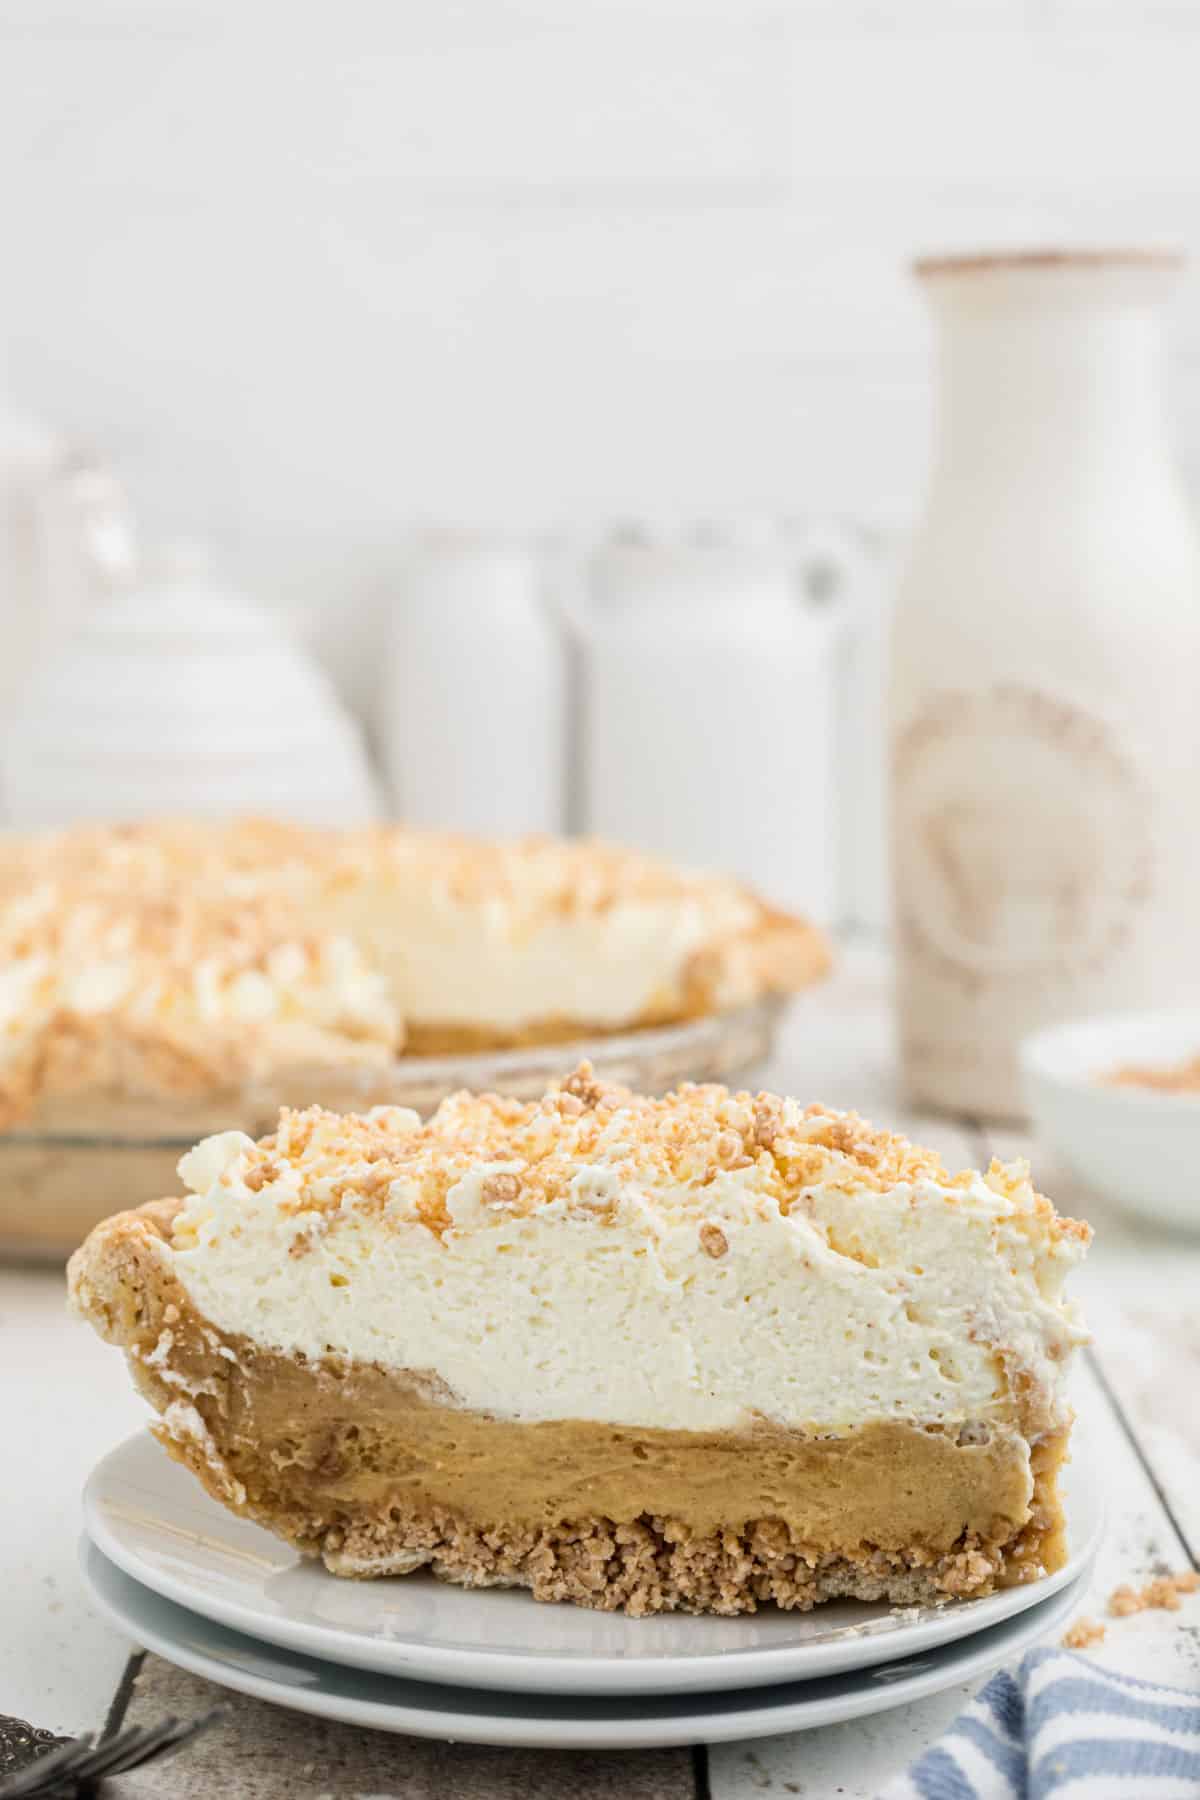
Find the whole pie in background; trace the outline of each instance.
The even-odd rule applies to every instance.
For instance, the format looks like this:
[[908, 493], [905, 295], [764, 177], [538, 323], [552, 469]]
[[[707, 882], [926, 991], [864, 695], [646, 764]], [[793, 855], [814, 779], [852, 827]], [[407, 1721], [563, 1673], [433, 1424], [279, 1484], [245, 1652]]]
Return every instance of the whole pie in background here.
[[262, 822], [178, 823], [99, 828], [7, 841], [0, 850], [1, 1121], [7, 1125], [82, 1094], [177, 1094], [225, 1089], [243, 1077], [293, 1065], [387, 1063], [398, 1055], [565, 1041], [701, 1016], [806, 985], [826, 968], [826, 943], [813, 927], [772, 909], [732, 879], [685, 872], [642, 855], [597, 843], [539, 838], [500, 843], [387, 829], [320, 832]]

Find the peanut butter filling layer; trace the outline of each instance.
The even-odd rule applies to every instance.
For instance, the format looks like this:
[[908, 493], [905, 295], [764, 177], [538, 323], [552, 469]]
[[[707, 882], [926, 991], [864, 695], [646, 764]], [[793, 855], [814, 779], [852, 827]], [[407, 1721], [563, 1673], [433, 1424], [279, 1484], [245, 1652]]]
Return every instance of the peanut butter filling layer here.
[[792, 1431], [761, 1420], [738, 1432], [663, 1431], [575, 1420], [522, 1423], [460, 1409], [435, 1377], [327, 1358], [316, 1364], [224, 1334], [200, 1317], [160, 1253], [174, 1206], [166, 1203], [123, 1216], [75, 1275], [76, 1302], [97, 1327], [126, 1350], [136, 1382], [163, 1418], [157, 1435], [215, 1497], [346, 1575], [387, 1575], [422, 1567], [470, 1585], [527, 1585], [540, 1597], [646, 1611], [669, 1607], [736, 1612], [769, 1600], [800, 1608], [841, 1593], [906, 1603], [988, 1590], [1060, 1566], [1066, 1553], [1055, 1478], [1065, 1450], [1065, 1433], [1031, 1446], [1015, 1427], [947, 1430], [879, 1419], [838, 1437]]

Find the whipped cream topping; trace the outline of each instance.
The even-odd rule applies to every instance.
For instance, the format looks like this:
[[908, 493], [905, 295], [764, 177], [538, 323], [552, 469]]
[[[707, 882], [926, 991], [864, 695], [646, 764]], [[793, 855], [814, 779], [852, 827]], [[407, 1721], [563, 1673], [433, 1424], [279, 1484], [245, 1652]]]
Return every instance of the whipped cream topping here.
[[808, 1431], [843, 1431], [881, 1418], [957, 1428], [1014, 1424], [1033, 1437], [1063, 1420], [1063, 1364], [1084, 1333], [1060, 1290], [1088, 1235], [1035, 1194], [1022, 1165], [950, 1178], [936, 1159], [853, 1117], [717, 1088], [690, 1088], [661, 1102], [597, 1086], [586, 1069], [535, 1106], [466, 1095], [448, 1101], [428, 1125], [399, 1108], [358, 1120], [319, 1112], [284, 1114], [278, 1132], [257, 1145], [238, 1132], [207, 1140], [181, 1162], [181, 1176], [194, 1193], [175, 1220], [172, 1267], [200, 1311], [222, 1330], [278, 1351], [349, 1358], [437, 1376], [456, 1404], [514, 1420], [579, 1419], [670, 1429], [732, 1429], [760, 1419]]

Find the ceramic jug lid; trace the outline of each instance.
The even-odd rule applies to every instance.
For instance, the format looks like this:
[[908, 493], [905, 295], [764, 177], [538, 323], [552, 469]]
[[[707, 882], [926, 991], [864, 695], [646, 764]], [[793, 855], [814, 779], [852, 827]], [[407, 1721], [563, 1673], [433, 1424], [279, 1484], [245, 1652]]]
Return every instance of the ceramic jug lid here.
[[326, 815], [371, 818], [375, 810], [370, 776], [356, 724], [342, 706], [326, 674], [279, 622], [220, 580], [203, 550], [190, 544], [173, 545], [147, 562], [134, 590], [94, 610], [69, 646], [33, 679], [5, 737], [6, 793], [14, 815], [39, 810], [38, 787], [49, 811], [56, 781], [76, 795], [109, 786], [122, 817], [141, 808], [134, 796], [146, 792], [152, 811], [178, 805], [194, 811], [197, 799], [238, 786], [240, 810], [252, 810], [262, 797], [280, 811], [280, 794], [293, 790], [296, 803], [281, 810], [313, 816], [308, 790], [315, 784], [330, 797]]

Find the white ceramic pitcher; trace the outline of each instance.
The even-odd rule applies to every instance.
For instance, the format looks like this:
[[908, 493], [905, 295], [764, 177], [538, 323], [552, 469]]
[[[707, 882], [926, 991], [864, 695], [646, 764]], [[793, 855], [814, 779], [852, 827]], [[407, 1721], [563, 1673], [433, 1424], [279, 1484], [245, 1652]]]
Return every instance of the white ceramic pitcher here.
[[132, 572], [134, 553], [132, 522], [124, 492], [112, 472], [96, 457], [63, 441], [0, 399], [0, 726], [41, 664], [68, 641], [97, 600], [114, 591]]
[[579, 762], [583, 829], [702, 867], [725, 868], [751, 882], [770, 900], [830, 923], [842, 912], [838, 838], [838, 729], [841, 664], [859, 556], [849, 535], [833, 528], [793, 535], [772, 530], [693, 532], [672, 538], [628, 536], [603, 543], [593, 555], [585, 595], [569, 610], [578, 654], [582, 741]]

